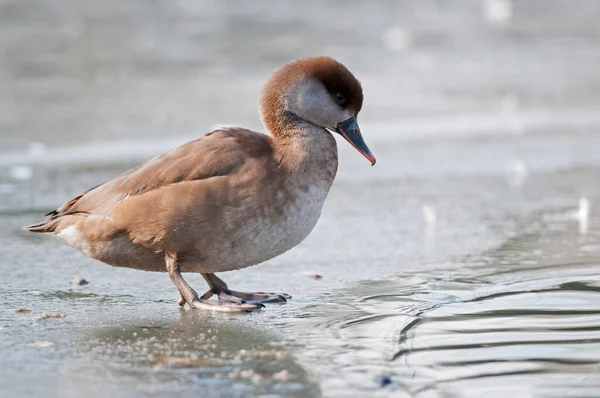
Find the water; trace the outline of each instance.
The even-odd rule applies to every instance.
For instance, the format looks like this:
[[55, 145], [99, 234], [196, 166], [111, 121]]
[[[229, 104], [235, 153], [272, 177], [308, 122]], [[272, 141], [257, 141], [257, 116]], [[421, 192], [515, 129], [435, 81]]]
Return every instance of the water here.
[[336, 301], [309, 314], [314, 330], [315, 357], [331, 354], [331, 345], [318, 335], [325, 333], [336, 343], [332, 361], [344, 369], [344, 384], [331, 385], [331, 390], [343, 395], [348, 385], [369, 391], [369, 383], [360, 376], [375, 370], [397, 382], [396, 388], [410, 396], [500, 396], [510, 393], [520, 396], [597, 396], [600, 385], [598, 351], [600, 340], [600, 309], [597, 302], [600, 285], [598, 277], [598, 235], [579, 237], [575, 223], [554, 222], [522, 232], [499, 247], [468, 260], [458, 268], [432, 270], [401, 275], [393, 280], [361, 283], [345, 294], [354, 297], [351, 302]]
[[[529, 1], [401, 2], [279, 2], [263, 14], [265, 3], [201, 1], [54, 1], [0, 2], [0, 261], [0, 390], [3, 396], [232, 396], [373, 396], [464, 397], [495, 396], [578, 397], [599, 395], [600, 321], [598, 308], [600, 232], [598, 176], [600, 172], [597, 74], [600, 7], [592, 2]], [[19, 230], [68, 198], [221, 123], [260, 128], [255, 105], [261, 84], [273, 68], [289, 60], [308, 54], [329, 54], [345, 62], [362, 82], [367, 96], [359, 119], [365, 138], [379, 161], [374, 168], [340, 140], [340, 171], [315, 232], [296, 249], [268, 263], [220, 276], [237, 290], [288, 291], [294, 299], [249, 315], [212, 314], [178, 309], [176, 290], [166, 275], [112, 268], [89, 259], [50, 238]], [[199, 292], [206, 288], [200, 276], [186, 277]], [[40, 314], [66, 314], [65, 318], [37, 319]], [[75, 277], [86, 277], [88, 286], [72, 284]]]

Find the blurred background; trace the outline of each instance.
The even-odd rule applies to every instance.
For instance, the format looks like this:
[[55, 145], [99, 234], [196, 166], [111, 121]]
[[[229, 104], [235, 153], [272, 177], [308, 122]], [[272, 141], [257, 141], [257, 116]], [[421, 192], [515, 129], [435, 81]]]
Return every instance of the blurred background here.
[[[132, 396], [322, 396], [557, 396], [599, 396], [600, 320], [598, 265], [598, 215], [600, 151], [600, 3], [590, 0], [253, 1], [181, 0], [0, 0], [0, 270], [3, 274], [0, 289], [0, 386], [4, 396]], [[31, 236], [20, 230], [74, 195], [160, 153], [223, 125], [238, 125], [262, 131], [256, 104], [263, 82], [275, 68], [293, 59], [326, 54], [344, 63], [361, 80], [366, 98], [358, 122], [378, 162], [373, 168], [341, 140], [339, 173], [318, 226], [302, 246], [266, 264], [222, 277], [238, 290], [288, 291], [295, 299], [244, 318], [177, 311], [175, 290], [166, 276], [106, 267], [45, 236]], [[66, 319], [37, 320], [42, 313], [66, 313]], [[89, 286], [72, 285], [71, 279], [85, 275]], [[32, 312], [14, 313], [23, 306]]]

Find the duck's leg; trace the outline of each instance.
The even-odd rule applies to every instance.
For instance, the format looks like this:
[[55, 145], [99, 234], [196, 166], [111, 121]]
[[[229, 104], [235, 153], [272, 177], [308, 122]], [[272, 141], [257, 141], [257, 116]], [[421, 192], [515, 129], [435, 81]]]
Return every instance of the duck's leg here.
[[244, 303], [247, 301], [259, 303], [287, 302], [288, 299], [292, 299], [290, 295], [285, 293], [271, 293], [259, 292], [249, 293], [230, 290], [225, 282], [212, 273], [201, 274], [205, 279], [211, 288], [203, 297], [208, 296], [209, 297], [213, 294], [218, 296], [220, 300], [235, 303]]
[[200, 298], [192, 287], [184, 280], [181, 274], [179, 265], [177, 261], [176, 256], [167, 254], [165, 257], [166, 267], [171, 279], [178, 289], [181, 296], [179, 303], [181, 305], [187, 303], [190, 307], [215, 311], [232, 312], [247, 312], [264, 307], [260, 304], [252, 303], [225, 301], [216, 301], [208, 300], [212, 294], [207, 296], [207, 293]]

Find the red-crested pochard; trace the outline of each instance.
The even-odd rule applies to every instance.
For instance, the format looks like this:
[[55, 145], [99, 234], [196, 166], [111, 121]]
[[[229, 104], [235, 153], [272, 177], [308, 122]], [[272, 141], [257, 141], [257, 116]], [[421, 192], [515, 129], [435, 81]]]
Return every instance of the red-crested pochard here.
[[[261, 263], [285, 252], [302, 242], [315, 226], [337, 170], [338, 158], [336, 142], [331, 132], [339, 133], [374, 165], [375, 159], [363, 139], [356, 120], [364, 100], [361, 85], [346, 67], [328, 56], [301, 59], [285, 65], [274, 72], [265, 85], [260, 102], [261, 119], [271, 136], [241, 128], [221, 128], [154, 158], [113, 179], [72, 198], [47, 216], [43, 222], [25, 228], [32, 232], [55, 234], [65, 242], [88, 256], [114, 266], [168, 272], [180, 294], [179, 304], [197, 308], [225, 311], [247, 311], [263, 307], [261, 302], [284, 301], [291, 296], [277, 293], [247, 293], [230, 290], [214, 273], [239, 269]], [[201, 273], [211, 289], [200, 297], [182, 277], [181, 272]], [[215, 294], [219, 300], [208, 300]]]

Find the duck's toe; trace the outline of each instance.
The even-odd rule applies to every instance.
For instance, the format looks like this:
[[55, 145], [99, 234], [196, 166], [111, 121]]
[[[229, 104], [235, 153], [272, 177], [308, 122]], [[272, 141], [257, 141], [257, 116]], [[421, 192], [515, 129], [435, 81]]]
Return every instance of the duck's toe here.
[[264, 308], [264, 304], [256, 303], [234, 302], [221, 300], [217, 301], [199, 298], [191, 301], [190, 307], [198, 309], [213, 311], [224, 312], [250, 312], [254, 310], [258, 310]]
[[247, 293], [247, 292], [229, 291], [229, 295], [248, 302], [261, 303], [285, 303], [292, 298], [290, 294], [284, 293], [260, 292]]

